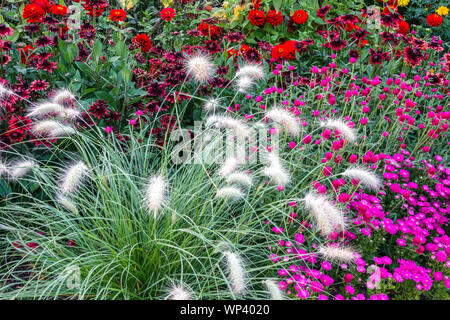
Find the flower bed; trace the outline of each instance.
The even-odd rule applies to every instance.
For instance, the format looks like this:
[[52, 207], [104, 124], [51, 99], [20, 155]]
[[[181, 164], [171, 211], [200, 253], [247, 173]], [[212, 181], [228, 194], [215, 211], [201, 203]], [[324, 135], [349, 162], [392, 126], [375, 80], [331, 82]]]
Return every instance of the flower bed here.
[[301, 4], [296, 1], [226, 1], [219, 4], [206, 4], [201, 1], [163, 1], [158, 9], [140, 1], [81, 0], [58, 4], [45, 0], [5, 5], [0, 26], [1, 69], [0, 78], [0, 209], [1, 282], [0, 297], [104, 299], [310, 299], [329, 300], [448, 299], [450, 240], [448, 233], [448, 198], [450, 194], [448, 158], [449, 81], [450, 61], [446, 31], [448, 8], [431, 3], [429, 12], [413, 15], [412, 1], [382, 1], [366, 8], [364, 1], [356, 1], [352, 9], [336, 5], [335, 1]]

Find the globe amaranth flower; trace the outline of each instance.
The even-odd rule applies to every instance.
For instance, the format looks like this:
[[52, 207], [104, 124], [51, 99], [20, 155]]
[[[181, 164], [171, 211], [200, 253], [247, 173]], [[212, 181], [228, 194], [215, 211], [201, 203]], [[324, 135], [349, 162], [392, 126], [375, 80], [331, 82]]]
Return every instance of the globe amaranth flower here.
[[161, 10], [160, 15], [161, 19], [167, 21], [171, 21], [176, 15], [175, 10], [172, 8], [168, 7]]

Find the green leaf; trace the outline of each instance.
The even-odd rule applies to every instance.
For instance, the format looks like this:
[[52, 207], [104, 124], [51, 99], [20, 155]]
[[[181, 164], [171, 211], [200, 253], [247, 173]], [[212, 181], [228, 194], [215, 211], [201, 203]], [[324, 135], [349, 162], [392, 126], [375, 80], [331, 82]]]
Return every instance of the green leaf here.
[[102, 54], [103, 49], [103, 45], [100, 39], [97, 39], [94, 44], [93, 49], [94, 60], [98, 63], [98, 61]]

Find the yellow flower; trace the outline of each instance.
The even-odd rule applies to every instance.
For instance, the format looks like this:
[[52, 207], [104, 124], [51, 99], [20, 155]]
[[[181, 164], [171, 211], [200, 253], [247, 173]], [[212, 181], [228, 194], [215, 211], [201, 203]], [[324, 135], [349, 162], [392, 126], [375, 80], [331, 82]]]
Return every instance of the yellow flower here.
[[161, 0], [161, 2], [164, 6], [165, 7], [169, 7], [173, 2], [173, 0]]
[[442, 6], [440, 7], [435, 11], [438, 15], [443, 16], [444, 16], [448, 15], [449, 11], [448, 7]]
[[220, 10], [216, 11], [213, 15], [213, 17], [222, 18], [227, 18], [227, 13], [223, 10]]
[[120, 3], [122, 7], [123, 8], [127, 10], [129, 10], [134, 7], [135, 3], [135, 0], [120, 0]]
[[223, 4], [223, 8], [225, 8], [225, 9], [229, 6], [229, 2], [227, 1], [226, 0]]
[[240, 11], [241, 11], [245, 8], [242, 6], [237, 6], [234, 10], [234, 16], [235, 20], [239, 19]]
[[398, 0], [398, 6], [403, 7], [407, 6], [409, 4], [410, 0]]

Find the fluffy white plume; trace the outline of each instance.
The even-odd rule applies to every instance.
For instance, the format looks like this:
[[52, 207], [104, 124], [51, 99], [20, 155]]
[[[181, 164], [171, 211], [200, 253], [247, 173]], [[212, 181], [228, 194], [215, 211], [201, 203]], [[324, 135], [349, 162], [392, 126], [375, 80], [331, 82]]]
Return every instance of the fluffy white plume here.
[[263, 79], [265, 75], [264, 69], [263, 65], [259, 64], [247, 64], [241, 67], [240, 67], [238, 72], [236, 73], [236, 77], [239, 78], [244, 77], [248, 77], [256, 81]]
[[325, 196], [316, 194], [310, 192], [302, 199], [305, 203], [305, 207], [310, 211], [312, 215], [315, 219], [317, 227], [322, 235], [327, 236], [335, 230], [340, 231], [345, 230], [345, 218], [344, 213], [337, 209]]
[[234, 294], [239, 295], [243, 294], [246, 289], [246, 282], [247, 278], [245, 270], [243, 264], [242, 260], [239, 255], [230, 251], [226, 251], [224, 254], [227, 264], [230, 286]]
[[319, 255], [320, 253], [325, 259], [330, 260], [336, 261], [342, 263], [349, 263], [354, 261], [355, 257], [355, 253], [352, 248], [348, 247], [340, 247], [336, 245], [323, 245], [318, 248]]
[[34, 124], [32, 128], [34, 135], [39, 136], [52, 137], [52, 138], [65, 136], [66, 135], [70, 135], [75, 133], [74, 128], [65, 125], [57, 121], [53, 120], [44, 120], [38, 122]]
[[231, 174], [226, 177], [226, 180], [228, 184], [232, 184], [234, 183], [239, 184], [243, 186], [250, 187], [253, 185], [252, 177], [248, 174], [243, 172], [236, 172]]
[[31, 108], [29, 113], [28, 113], [27, 117], [34, 117], [41, 118], [46, 116], [50, 114], [55, 114], [60, 116], [65, 114], [65, 110], [64, 107], [58, 104], [49, 102], [47, 102], [35, 106]]
[[233, 157], [230, 157], [226, 159], [219, 170], [218, 173], [220, 176], [225, 177], [231, 174], [238, 168], [239, 164], [239, 162], [237, 158]]
[[290, 134], [294, 136], [298, 136], [300, 134], [301, 130], [299, 125], [292, 113], [281, 108], [274, 108], [267, 112], [266, 117], [271, 120], [278, 124], [283, 128], [287, 130]]
[[145, 202], [149, 212], [154, 214], [155, 219], [158, 212], [162, 209], [164, 204], [166, 201], [168, 185], [167, 181], [161, 175], [151, 176], [148, 182], [145, 195]]
[[8, 170], [9, 178], [12, 180], [17, 180], [23, 178], [29, 171], [30, 170], [36, 167], [37, 167], [37, 163], [33, 160], [29, 159], [30, 160], [25, 160], [14, 162], [11, 166], [9, 172]]
[[235, 84], [239, 92], [245, 93], [253, 87], [254, 81], [253, 79], [247, 76], [243, 76], [238, 78], [237, 79], [235, 83]]
[[53, 102], [64, 106], [68, 101], [74, 100], [75, 97], [70, 91], [66, 90], [58, 90], [56, 94], [52, 99], [52, 103]]
[[82, 184], [84, 179], [89, 176], [89, 169], [85, 163], [80, 161], [73, 165], [68, 168], [64, 173], [62, 177], [61, 182], [60, 189], [63, 194], [71, 194], [75, 192]]
[[216, 197], [216, 198], [229, 199], [236, 200], [244, 197], [244, 193], [238, 188], [230, 186], [227, 186], [217, 190]]
[[50, 132], [50, 137], [55, 138], [64, 137], [75, 134], [76, 130], [72, 127], [64, 125], [60, 125], [60, 127], [56, 128]]
[[178, 286], [173, 286], [173, 287], [170, 291], [167, 298], [169, 300], [192, 300], [192, 296], [190, 292], [182, 287], [181, 285], [176, 285]]
[[283, 166], [279, 157], [275, 153], [271, 152], [271, 153], [266, 154], [266, 158], [269, 164], [262, 169], [262, 174], [267, 177], [271, 179], [274, 183], [280, 186], [284, 186], [290, 183], [291, 178], [289, 173]]
[[185, 64], [188, 74], [192, 76], [196, 82], [204, 83], [211, 79], [213, 75], [215, 69], [215, 65], [211, 61], [209, 56], [201, 54], [195, 54], [187, 59]]
[[206, 112], [210, 112], [215, 111], [219, 108], [219, 100], [215, 98], [211, 98], [207, 100], [204, 105], [203, 108]]
[[268, 280], [264, 281], [264, 283], [266, 286], [270, 294], [270, 299], [273, 300], [284, 300], [283, 292], [281, 290], [277, 284], [272, 280]]
[[344, 136], [344, 138], [351, 142], [355, 142], [357, 138], [356, 134], [353, 129], [348, 126], [345, 122], [339, 119], [329, 119], [320, 123], [321, 126], [324, 127], [337, 130]]
[[206, 125], [209, 126], [213, 125], [218, 128], [222, 128], [232, 130], [235, 136], [241, 138], [245, 138], [250, 136], [251, 131], [245, 123], [241, 120], [235, 119], [231, 117], [225, 116], [218, 116], [215, 115], [208, 117], [206, 121]]
[[67, 197], [63, 195], [59, 195], [57, 198], [58, 203], [63, 207], [68, 210], [75, 214], [78, 214], [78, 210], [75, 203]]
[[361, 184], [371, 189], [376, 190], [380, 187], [381, 183], [379, 178], [376, 175], [376, 174], [362, 167], [358, 167], [354, 166], [347, 169], [342, 173], [342, 175], [349, 178], [358, 180]]
[[64, 116], [65, 118], [73, 120], [79, 118], [81, 114], [82, 113], [78, 110], [73, 108], [66, 108], [64, 111]]
[[5, 163], [0, 159], [0, 177], [5, 176], [7, 175], [9, 170], [7, 164]]

